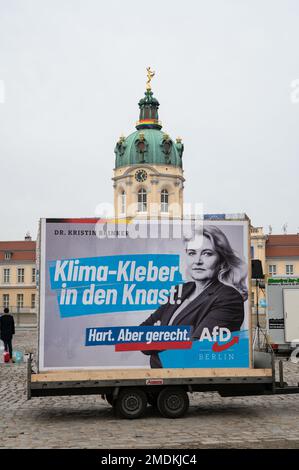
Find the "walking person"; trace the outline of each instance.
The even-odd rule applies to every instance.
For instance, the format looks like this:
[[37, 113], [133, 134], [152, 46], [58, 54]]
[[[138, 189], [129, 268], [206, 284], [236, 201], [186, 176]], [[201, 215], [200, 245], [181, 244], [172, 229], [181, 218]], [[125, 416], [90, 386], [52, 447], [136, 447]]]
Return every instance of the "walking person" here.
[[4, 348], [6, 352], [9, 352], [10, 358], [10, 362], [13, 362], [12, 356], [13, 352], [12, 343], [12, 338], [15, 333], [15, 327], [13, 315], [9, 314], [9, 310], [8, 308], [4, 308], [4, 313], [1, 315], [0, 320], [0, 337], [4, 344]]

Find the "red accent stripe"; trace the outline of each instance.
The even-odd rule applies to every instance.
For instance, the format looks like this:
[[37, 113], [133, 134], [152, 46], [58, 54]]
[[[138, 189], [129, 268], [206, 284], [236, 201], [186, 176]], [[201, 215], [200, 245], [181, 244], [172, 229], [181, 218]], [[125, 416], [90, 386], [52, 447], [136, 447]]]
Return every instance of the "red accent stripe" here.
[[63, 219], [46, 219], [46, 222], [49, 223], [73, 223], [84, 224], [82, 223], [88, 224], [92, 223], [94, 224], [98, 222], [100, 222], [104, 223], [109, 221], [109, 219], [93, 218], [67, 218]]
[[235, 344], [237, 344], [239, 341], [239, 337], [234, 337], [232, 340], [227, 343], [223, 344], [224, 345], [219, 345], [217, 342], [213, 344], [212, 349], [215, 352], [221, 352], [229, 348]]
[[133, 351], [154, 350], [158, 350], [181, 349], [190, 349], [192, 346], [192, 341], [188, 341], [184, 342], [159, 342], [147, 344], [148, 343], [123, 343], [115, 345], [115, 352], [129, 351]]
[[46, 223], [71, 223], [84, 224], [109, 223], [113, 223], [115, 224], [120, 223], [131, 222], [131, 218], [121, 217], [114, 217], [106, 219], [100, 218], [80, 218], [58, 219], [46, 219]]

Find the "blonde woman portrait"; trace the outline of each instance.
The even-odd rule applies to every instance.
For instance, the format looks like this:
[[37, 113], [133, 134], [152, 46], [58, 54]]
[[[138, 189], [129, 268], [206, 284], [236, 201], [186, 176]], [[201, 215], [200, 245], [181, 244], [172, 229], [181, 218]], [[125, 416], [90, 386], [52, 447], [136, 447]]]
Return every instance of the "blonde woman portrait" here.
[[[198, 340], [206, 327], [211, 334], [214, 327], [224, 327], [233, 332], [240, 331], [244, 320], [244, 303], [248, 296], [248, 289], [246, 284], [247, 274], [247, 265], [232, 248], [224, 232], [216, 226], [207, 225], [195, 232], [193, 237], [185, 240], [187, 277], [192, 279], [183, 285], [180, 303], [166, 303], [159, 308], [143, 322], [141, 326], [168, 325], [178, 325], [191, 326], [191, 340]], [[152, 368], [162, 367], [157, 351], [145, 351], [143, 353], [151, 356], [150, 363]]]

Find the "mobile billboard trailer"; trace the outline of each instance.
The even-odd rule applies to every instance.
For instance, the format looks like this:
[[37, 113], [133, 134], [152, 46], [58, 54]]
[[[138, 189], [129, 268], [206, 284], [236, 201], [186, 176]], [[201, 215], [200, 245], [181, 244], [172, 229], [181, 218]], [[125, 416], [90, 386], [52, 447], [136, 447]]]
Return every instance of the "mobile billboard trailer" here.
[[188, 392], [217, 391], [223, 396], [272, 393], [276, 388], [272, 357], [266, 354], [253, 355], [251, 334], [250, 295], [249, 220], [247, 216], [215, 215], [199, 219], [148, 221], [147, 220], [41, 219], [38, 245], [39, 255], [39, 339], [37, 373], [31, 373], [31, 360], [28, 361], [28, 398], [38, 396], [84, 394], [101, 394], [113, 405], [119, 416], [129, 418], [138, 418], [144, 413], [147, 403], [156, 404], [162, 416], [174, 418], [182, 416], [189, 407]]

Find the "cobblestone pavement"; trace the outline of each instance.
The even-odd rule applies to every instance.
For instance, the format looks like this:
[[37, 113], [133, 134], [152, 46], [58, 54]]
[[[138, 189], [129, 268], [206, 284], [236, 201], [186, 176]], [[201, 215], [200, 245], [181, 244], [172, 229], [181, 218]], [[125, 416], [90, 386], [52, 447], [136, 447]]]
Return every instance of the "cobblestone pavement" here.
[[[162, 448], [299, 448], [299, 395], [231, 398], [222, 398], [216, 393], [195, 394], [190, 397], [190, 409], [186, 417], [178, 420], [168, 420], [161, 417], [154, 408], [148, 407], [147, 414], [143, 419], [130, 421], [116, 419], [110, 406], [98, 396], [56, 397], [34, 398], [30, 401], [26, 401], [26, 364], [6, 364], [0, 363], [0, 448]], [[18, 330], [14, 338], [14, 349], [24, 351], [36, 349], [36, 330]], [[285, 379], [292, 384], [299, 382], [299, 366], [285, 362]]]

